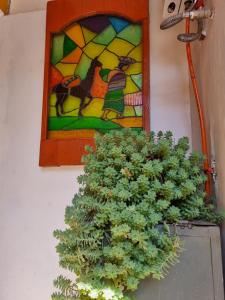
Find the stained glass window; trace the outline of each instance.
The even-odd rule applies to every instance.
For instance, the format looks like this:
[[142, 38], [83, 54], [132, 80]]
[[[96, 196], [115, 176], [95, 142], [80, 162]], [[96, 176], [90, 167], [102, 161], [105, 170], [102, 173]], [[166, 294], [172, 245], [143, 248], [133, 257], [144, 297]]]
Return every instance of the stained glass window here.
[[136, 130], [142, 129], [143, 125], [142, 80], [142, 28], [140, 24], [131, 22], [125, 19], [113, 16], [97, 15], [97, 16], [85, 18], [67, 27], [60, 33], [52, 34], [51, 62], [48, 119], [48, 139], [57, 139], [88, 138], [93, 137], [96, 131], [103, 132], [110, 130], [130, 127]]

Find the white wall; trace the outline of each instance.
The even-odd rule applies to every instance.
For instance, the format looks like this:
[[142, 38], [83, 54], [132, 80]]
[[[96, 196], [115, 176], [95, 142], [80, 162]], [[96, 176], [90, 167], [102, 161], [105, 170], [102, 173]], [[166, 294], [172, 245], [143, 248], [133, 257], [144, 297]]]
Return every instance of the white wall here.
[[[204, 106], [207, 123], [210, 150], [211, 148], [212, 158], [216, 160], [217, 170], [216, 169], [218, 175], [216, 183], [217, 201], [219, 206], [225, 208], [225, 58], [225, 28], [224, 24], [225, 2], [224, 0], [213, 0], [211, 1], [207, 1], [208, 6], [215, 8], [215, 15], [214, 19], [207, 22], [207, 38], [203, 41], [194, 44], [193, 52], [201, 96]], [[197, 120], [193, 117], [192, 128], [193, 139], [196, 141], [198, 138], [198, 134], [195, 129], [199, 125], [196, 124]], [[222, 233], [223, 237], [223, 244], [225, 250], [225, 227]], [[225, 266], [225, 251], [224, 253], [224, 268]]]
[[81, 167], [42, 169], [38, 167], [41, 117], [43, 72], [45, 12], [37, 12], [35, 13], [6, 17], [0, 20], [0, 37], [1, 41], [0, 52], [0, 74], [1, 106], [0, 113], [1, 157], [0, 174], [1, 178], [0, 224], [1, 231], [0, 266], [0, 300], [8, 300], [49, 299], [52, 287], [52, 279], [58, 274], [57, 257], [54, 249], [55, 241], [52, 236], [52, 231], [56, 228], [63, 225], [63, 218], [65, 206], [69, 204], [74, 194], [77, 190], [76, 177], [82, 171]]
[[42, 10], [46, 9], [46, 3], [49, 1], [47, 0], [11, 0], [10, 13], [15, 14], [15, 13], [28, 12], [38, 10]]
[[191, 137], [190, 106], [189, 84], [189, 80], [186, 60], [185, 45], [177, 41], [177, 35], [184, 31], [184, 22], [170, 29], [163, 31], [160, 30], [159, 26], [161, 21], [164, 1], [152, 0], [150, 3], [150, 15], [151, 25], [150, 41], [151, 45], [150, 49], [151, 93], [151, 128], [154, 130], [172, 130], [177, 138], [184, 135]]
[[[52, 280], [59, 274], [58, 265], [58, 260], [54, 247], [56, 242], [52, 236], [52, 230], [63, 226], [64, 210], [66, 205], [70, 203], [74, 194], [78, 189], [76, 178], [82, 171], [82, 167], [39, 168], [38, 164], [41, 120], [44, 47], [45, 11], [12, 15], [0, 19], [0, 88], [1, 92], [0, 127], [0, 193], [1, 197], [0, 206], [0, 300], [48, 300], [52, 291]], [[151, 2], [151, 121], [152, 129], [172, 129], [177, 137], [190, 134], [191, 127], [190, 123], [188, 81], [184, 50], [183, 45], [176, 43], [176, 35], [178, 31], [182, 31], [182, 27], [165, 32], [159, 32], [158, 27], [160, 22], [162, 7], [162, 3], [157, 0]]]

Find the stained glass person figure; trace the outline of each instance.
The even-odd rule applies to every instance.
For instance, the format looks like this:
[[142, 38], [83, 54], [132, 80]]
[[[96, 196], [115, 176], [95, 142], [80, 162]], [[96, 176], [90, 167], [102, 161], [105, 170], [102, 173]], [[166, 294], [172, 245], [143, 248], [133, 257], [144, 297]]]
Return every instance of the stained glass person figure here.
[[101, 77], [104, 81], [108, 82], [108, 88], [107, 92], [105, 96], [103, 110], [102, 119], [106, 120], [108, 119], [108, 115], [111, 111], [116, 113], [116, 118], [121, 118], [123, 114], [124, 110], [124, 93], [123, 91], [126, 86], [126, 76], [125, 72], [129, 67], [132, 64], [136, 63], [136, 60], [132, 58], [128, 57], [121, 56], [120, 58], [119, 56], [119, 63], [117, 68], [113, 70], [106, 69], [102, 69], [100, 72]]

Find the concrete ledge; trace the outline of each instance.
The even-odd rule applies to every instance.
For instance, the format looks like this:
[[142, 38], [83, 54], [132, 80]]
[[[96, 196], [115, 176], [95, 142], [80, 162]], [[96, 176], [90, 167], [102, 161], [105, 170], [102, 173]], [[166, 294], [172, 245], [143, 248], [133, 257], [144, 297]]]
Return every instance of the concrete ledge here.
[[136, 298], [139, 300], [224, 300], [223, 282], [220, 237], [220, 229], [216, 226], [193, 226], [192, 229], [185, 227], [177, 227], [177, 231], [183, 242], [183, 246], [184, 250], [181, 254], [180, 258], [180, 262], [170, 269], [167, 277], [160, 281], [148, 279], [142, 282], [136, 294]]

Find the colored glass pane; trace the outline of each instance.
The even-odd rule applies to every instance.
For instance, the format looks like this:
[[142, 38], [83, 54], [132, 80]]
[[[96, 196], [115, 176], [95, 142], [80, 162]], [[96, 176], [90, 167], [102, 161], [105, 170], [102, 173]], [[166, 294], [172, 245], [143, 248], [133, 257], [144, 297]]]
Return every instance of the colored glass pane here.
[[[93, 98], [103, 98], [103, 100], [106, 94], [108, 89], [108, 85], [102, 78], [100, 74], [100, 72], [96, 71], [94, 76], [93, 83], [91, 88], [90, 93]], [[95, 99], [93, 99], [94, 102]]]
[[129, 22], [127, 20], [115, 17], [110, 17], [109, 19], [112, 25], [116, 31], [118, 33], [124, 29], [125, 27], [129, 25]]
[[132, 80], [130, 76], [127, 76], [126, 86], [124, 90], [124, 94], [131, 94], [135, 93], [139, 91], [139, 88], [137, 86]]
[[131, 75], [131, 77], [132, 79], [139, 88], [140, 90], [142, 87], [142, 74], [139, 74], [135, 75]]
[[122, 30], [118, 35], [118, 37], [127, 41], [128, 41], [136, 46], [140, 44], [141, 40], [141, 36], [142, 36], [141, 32], [141, 28], [140, 25], [135, 24], [131, 24]]
[[124, 117], [135, 117], [136, 115], [135, 111], [133, 106], [125, 106], [124, 113]]
[[130, 128], [135, 127], [133, 128], [142, 127], [142, 118], [140, 117], [126, 117], [128, 118], [114, 119], [113, 122], [117, 124], [118, 124], [123, 127], [126, 128]]
[[64, 106], [65, 116], [77, 116], [78, 114], [78, 110], [80, 103], [80, 99], [76, 97], [70, 96], [68, 96], [67, 100], [65, 102]]
[[115, 38], [109, 45], [108, 48], [108, 50], [114, 53], [119, 56], [126, 56], [134, 46], [130, 43], [122, 39]]
[[66, 76], [73, 75], [75, 71], [77, 65], [75, 64], [71, 64], [59, 63], [54, 66], [60, 71], [63, 76]]
[[68, 64], [73, 63], [71, 64], [75, 63], [78, 63], [82, 54], [82, 50], [78, 47], [66, 56], [63, 58], [61, 62], [64, 63], [70, 63]]
[[90, 40], [94, 39], [94, 38], [96, 35], [97, 34], [93, 32], [84, 27], [82, 27], [83, 34], [85, 39], [86, 45]]
[[98, 33], [98, 34], [102, 32], [106, 27], [110, 25], [110, 21], [108, 17], [109, 16], [93, 16], [95, 17], [90, 17], [79, 21], [79, 24], [93, 32]]
[[104, 99], [100, 98], [95, 98], [83, 111], [83, 115], [87, 117], [96, 117], [100, 118], [102, 116], [103, 110], [102, 110], [104, 103]]
[[53, 65], [57, 63], [63, 58], [64, 52], [64, 39], [65, 35], [64, 34], [54, 35], [52, 42], [52, 49], [51, 58], [51, 62]]
[[63, 51], [63, 55], [64, 57], [71, 53], [71, 52], [77, 48], [77, 46], [75, 42], [66, 35], [65, 34], [64, 42]]
[[60, 71], [52, 65], [50, 71], [51, 76], [50, 77], [50, 89], [51, 89], [61, 82], [63, 79], [64, 78]]
[[78, 65], [77, 66], [75, 73], [75, 75], [78, 75], [83, 81], [86, 78], [88, 70], [91, 64], [91, 59], [84, 53], [83, 53], [80, 60]]
[[94, 39], [94, 42], [97, 43], [105, 45], [108, 45], [113, 39], [116, 35], [116, 33], [113, 27], [109, 25], [105, 30]]
[[49, 103], [48, 138], [56, 139], [61, 138], [92, 137], [96, 131], [105, 132], [112, 129], [117, 129], [125, 127], [142, 128], [143, 124], [142, 115], [142, 59], [141, 26], [138, 24], [134, 24], [122, 18], [101, 15], [80, 20], [66, 28], [63, 33], [53, 35], [52, 42], [50, 84], [51, 91], [50, 92]]
[[142, 116], [143, 107], [141, 106], [136, 106], [134, 107], [136, 115], [138, 116]]
[[142, 60], [142, 46], [141, 44], [136, 47], [128, 54], [129, 56], [130, 57], [134, 59], [138, 62], [141, 62]]
[[85, 47], [83, 50], [86, 55], [90, 58], [93, 59], [98, 56], [104, 51], [105, 47], [106, 46], [98, 44], [91, 42], [89, 42]]
[[142, 71], [142, 63], [135, 63], [131, 65], [128, 70], [127, 70], [124, 72], [128, 75], [136, 75], [141, 73]]
[[74, 24], [71, 26], [66, 30], [65, 31], [66, 35], [72, 40], [73, 40], [75, 44], [77, 44], [80, 48], [81, 46], [81, 48], [85, 46], [85, 43], [83, 33], [80, 25], [78, 24]]
[[104, 50], [102, 54], [99, 57], [99, 61], [103, 64], [104, 68], [113, 69], [117, 67], [119, 63], [119, 59], [117, 55], [113, 53], [106, 50]]

